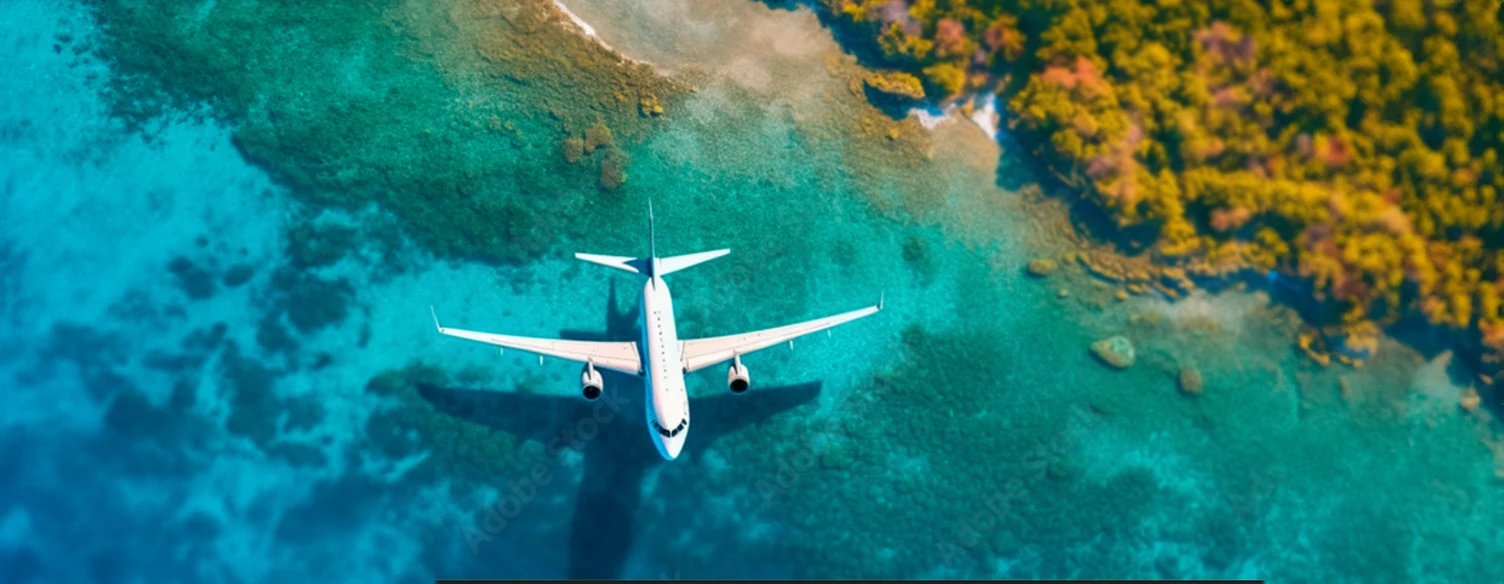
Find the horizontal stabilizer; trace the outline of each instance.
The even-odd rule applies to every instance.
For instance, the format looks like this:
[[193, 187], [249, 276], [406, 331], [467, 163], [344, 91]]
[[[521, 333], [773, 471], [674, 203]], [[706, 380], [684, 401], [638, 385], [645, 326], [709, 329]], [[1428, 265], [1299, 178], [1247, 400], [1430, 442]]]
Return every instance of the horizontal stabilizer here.
[[[616, 256], [576, 253], [575, 257], [581, 260], [613, 268], [627, 272], [644, 275], [652, 275], [654, 270], [649, 270], [648, 259], [623, 256]], [[661, 276], [685, 269], [713, 259], [721, 257], [730, 253], [729, 249], [717, 250], [657, 259], [656, 274]]]
[[576, 253], [575, 257], [581, 260], [621, 270], [626, 272], [646, 275], [648, 272], [646, 259], [624, 256], [615, 256], [592, 254]]
[[664, 275], [679, 271], [710, 260], [724, 256], [730, 253], [730, 249], [721, 249], [712, 251], [662, 258], [658, 260], [657, 271], [658, 275]]

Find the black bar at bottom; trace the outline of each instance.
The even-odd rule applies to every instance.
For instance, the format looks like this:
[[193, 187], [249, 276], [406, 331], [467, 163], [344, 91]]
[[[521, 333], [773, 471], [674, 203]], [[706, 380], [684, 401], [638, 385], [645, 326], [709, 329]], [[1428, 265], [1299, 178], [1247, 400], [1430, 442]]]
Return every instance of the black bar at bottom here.
[[[1234, 584], [1264, 584], [1264, 580], [965, 580], [925, 580], [926, 583], [965, 582], [969, 583], [982, 582], [1003, 583], [1052, 582], [1082, 584], [1134, 584], [1157, 583]], [[583, 582], [618, 583], [678, 582], [690, 584], [720, 584], [736, 582], [771, 582], [766, 580], [704, 579], [686, 579], [682, 580], [438, 580], [435, 584], [522, 584], [548, 582]], [[820, 582], [824, 583], [863, 582], [859, 580], [779, 580], [778, 582]]]

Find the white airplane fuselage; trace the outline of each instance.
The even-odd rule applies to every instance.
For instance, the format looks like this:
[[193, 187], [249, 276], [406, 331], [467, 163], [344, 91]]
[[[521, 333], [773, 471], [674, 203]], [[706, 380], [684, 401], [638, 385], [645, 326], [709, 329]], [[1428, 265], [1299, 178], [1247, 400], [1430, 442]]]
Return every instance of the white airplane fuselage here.
[[669, 461], [675, 459], [681, 451], [689, 430], [689, 412], [680, 342], [677, 335], [672, 299], [668, 287], [661, 277], [655, 275], [648, 278], [643, 289], [641, 301], [643, 364], [645, 414], [650, 435], [660, 454]]

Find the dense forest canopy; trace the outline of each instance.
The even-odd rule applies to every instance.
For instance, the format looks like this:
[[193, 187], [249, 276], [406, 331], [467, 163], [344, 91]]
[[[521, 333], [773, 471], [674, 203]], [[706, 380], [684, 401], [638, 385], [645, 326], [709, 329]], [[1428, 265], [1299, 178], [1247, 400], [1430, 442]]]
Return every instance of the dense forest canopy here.
[[1433, 323], [1481, 332], [1485, 343], [1504, 349], [1501, 290], [1504, 286], [1504, 168], [1499, 158], [1504, 138], [1504, 45], [1500, 0], [822, 0], [844, 25], [866, 32], [886, 66], [918, 75], [928, 99], [942, 103], [989, 90], [1005, 97], [1014, 127], [1066, 182], [1078, 185], [1122, 226], [1150, 232], [1157, 256], [1171, 263], [1242, 264], [1308, 278], [1319, 295], [1343, 307], [1347, 323], [1394, 320], [1418, 310]]

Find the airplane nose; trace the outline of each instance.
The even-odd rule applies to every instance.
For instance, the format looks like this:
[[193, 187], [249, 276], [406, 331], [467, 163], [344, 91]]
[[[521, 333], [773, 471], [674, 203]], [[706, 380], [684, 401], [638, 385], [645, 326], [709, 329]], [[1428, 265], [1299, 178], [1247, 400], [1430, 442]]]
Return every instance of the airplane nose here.
[[664, 453], [668, 460], [675, 460], [680, 453], [682, 449], [685, 438], [681, 435], [664, 441]]

